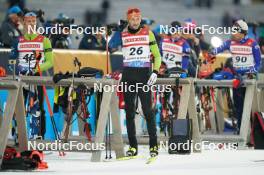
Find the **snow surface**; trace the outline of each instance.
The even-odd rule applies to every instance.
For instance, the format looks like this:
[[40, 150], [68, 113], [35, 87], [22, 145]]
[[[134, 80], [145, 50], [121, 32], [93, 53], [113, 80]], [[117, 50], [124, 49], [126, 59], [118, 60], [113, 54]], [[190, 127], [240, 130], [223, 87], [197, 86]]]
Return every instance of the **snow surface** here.
[[[158, 159], [151, 164], [145, 164], [148, 154], [148, 150], [147, 146], [139, 146], [139, 154], [147, 157], [140, 158], [131, 160], [121, 161], [112, 160], [111, 162], [90, 162], [91, 154], [87, 153], [68, 152], [65, 157], [59, 157], [57, 152], [46, 152], [45, 160], [48, 162], [49, 168], [46, 170], [41, 170], [30, 172], [0, 172], [1, 175], [8, 174], [8, 175], [19, 174], [45, 174], [49, 175], [56, 174], [69, 174], [76, 175], [74, 174], [97, 175], [171, 175], [225, 175], [264, 175], [264, 151], [248, 150], [211, 151], [207, 150], [200, 153], [193, 153], [189, 155], [169, 155], [165, 150], [161, 150]], [[105, 158], [105, 152], [104, 151], [101, 158]]]

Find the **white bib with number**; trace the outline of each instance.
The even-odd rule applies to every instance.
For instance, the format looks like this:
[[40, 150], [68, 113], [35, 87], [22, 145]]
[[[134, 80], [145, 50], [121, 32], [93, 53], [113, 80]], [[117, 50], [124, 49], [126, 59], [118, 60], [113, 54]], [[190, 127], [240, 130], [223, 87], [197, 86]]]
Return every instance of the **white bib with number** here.
[[126, 63], [133, 64], [133, 62], [138, 63], [138, 62], [143, 63], [150, 63], [150, 59], [149, 34], [147, 30], [143, 28], [138, 34], [131, 34], [127, 32], [122, 32], [122, 51], [124, 59], [123, 62]]
[[163, 54], [162, 59], [165, 63], [168, 69], [175, 67], [175, 62], [182, 62], [182, 57], [183, 47], [174, 43], [170, 42], [163, 42], [162, 45], [162, 50]]
[[253, 67], [255, 64], [253, 55], [252, 51], [252, 47], [245, 45], [231, 45], [230, 48], [230, 50], [232, 54], [233, 67], [236, 68], [244, 68]]
[[29, 68], [31, 69], [35, 67], [36, 65], [36, 60], [33, 52], [39, 52], [42, 56], [41, 60], [40, 60], [39, 64], [42, 64], [44, 61], [44, 48], [43, 41], [44, 37], [42, 36], [38, 36], [36, 39], [32, 40], [27, 40], [23, 37], [22, 36], [19, 40], [18, 47], [18, 61], [19, 61], [18, 65], [22, 67], [27, 69]]

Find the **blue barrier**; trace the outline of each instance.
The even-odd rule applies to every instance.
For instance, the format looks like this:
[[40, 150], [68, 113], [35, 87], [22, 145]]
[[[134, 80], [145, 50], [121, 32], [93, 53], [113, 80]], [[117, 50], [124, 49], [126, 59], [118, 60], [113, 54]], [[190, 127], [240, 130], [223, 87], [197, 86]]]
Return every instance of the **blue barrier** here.
[[[95, 131], [96, 115], [96, 111], [95, 96], [94, 94], [91, 98], [89, 105], [88, 103], [88, 108], [90, 113], [90, 117], [88, 120], [91, 126], [91, 134], [94, 135], [95, 135]], [[51, 122], [49, 113], [48, 112], [47, 104], [45, 100], [44, 107], [44, 108], [46, 112], [45, 116], [46, 118], [46, 128], [45, 139], [50, 140], [55, 140], [55, 138]], [[61, 132], [63, 129], [64, 119], [64, 115], [61, 109], [60, 109], [58, 113], [54, 113], [54, 116], [55, 122], [59, 132]], [[8, 93], [6, 90], [0, 90], [0, 112], [4, 111], [4, 107], [7, 99]], [[47, 89], [47, 91], [49, 98], [50, 102], [53, 108], [54, 98], [54, 90], [52, 89]], [[72, 131], [74, 132], [78, 132], [78, 123], [76, 119], [73, 123]], [[27, 128], [27, 132], [28, 136], [30, 135], [29, 132], [31, 131], [29, 130], [30, 124], [30, 117], [27, 117], [26, 120]], [[76, 113], [73, 117], [75, 118], [77, 117]], [[2, 115], [0, 115], [0, 116], [4, 116]]]

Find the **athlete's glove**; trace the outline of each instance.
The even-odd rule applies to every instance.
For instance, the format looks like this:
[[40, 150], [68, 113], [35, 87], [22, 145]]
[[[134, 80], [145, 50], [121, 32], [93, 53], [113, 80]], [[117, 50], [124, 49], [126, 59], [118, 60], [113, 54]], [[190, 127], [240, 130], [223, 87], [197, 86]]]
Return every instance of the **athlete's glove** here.
[[33, 76], [40, 76], [40, 73], [38, 72], [34, 72]]
[[154, 70], [151, 75], [147, 83], [147, 84], [151, 86], [152, 85], [156, 83], [157, 77], [158, 72]]
[[243, 83], [243, 79], [241, 75], [236, 75], [234, 79], [233, 80], [233, 88], [237, 89], [238, 88], [242, 87], [244, 82]]
[[120, 81], [122, 77], [122, 73], [118, 71], [114, 71], [116, 72], [110, 73], [110, 77], [113, 79], [118, 80]]
[[217, 50], [214, 48], [212, 49], [210, 49], [209, 52], [210, 55], [216, 55], [217, 54]]

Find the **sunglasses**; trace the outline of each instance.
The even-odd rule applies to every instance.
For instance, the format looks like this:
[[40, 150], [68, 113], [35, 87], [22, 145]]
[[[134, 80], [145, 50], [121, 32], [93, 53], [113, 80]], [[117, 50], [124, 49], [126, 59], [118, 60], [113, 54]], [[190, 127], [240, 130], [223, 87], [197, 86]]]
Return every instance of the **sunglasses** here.
[[241, 29], [238, 25], [234, 24], [236, 25], [233, 25], [232, 29], [233, 27], [233, 31], [240, 33], [241, 33]]

